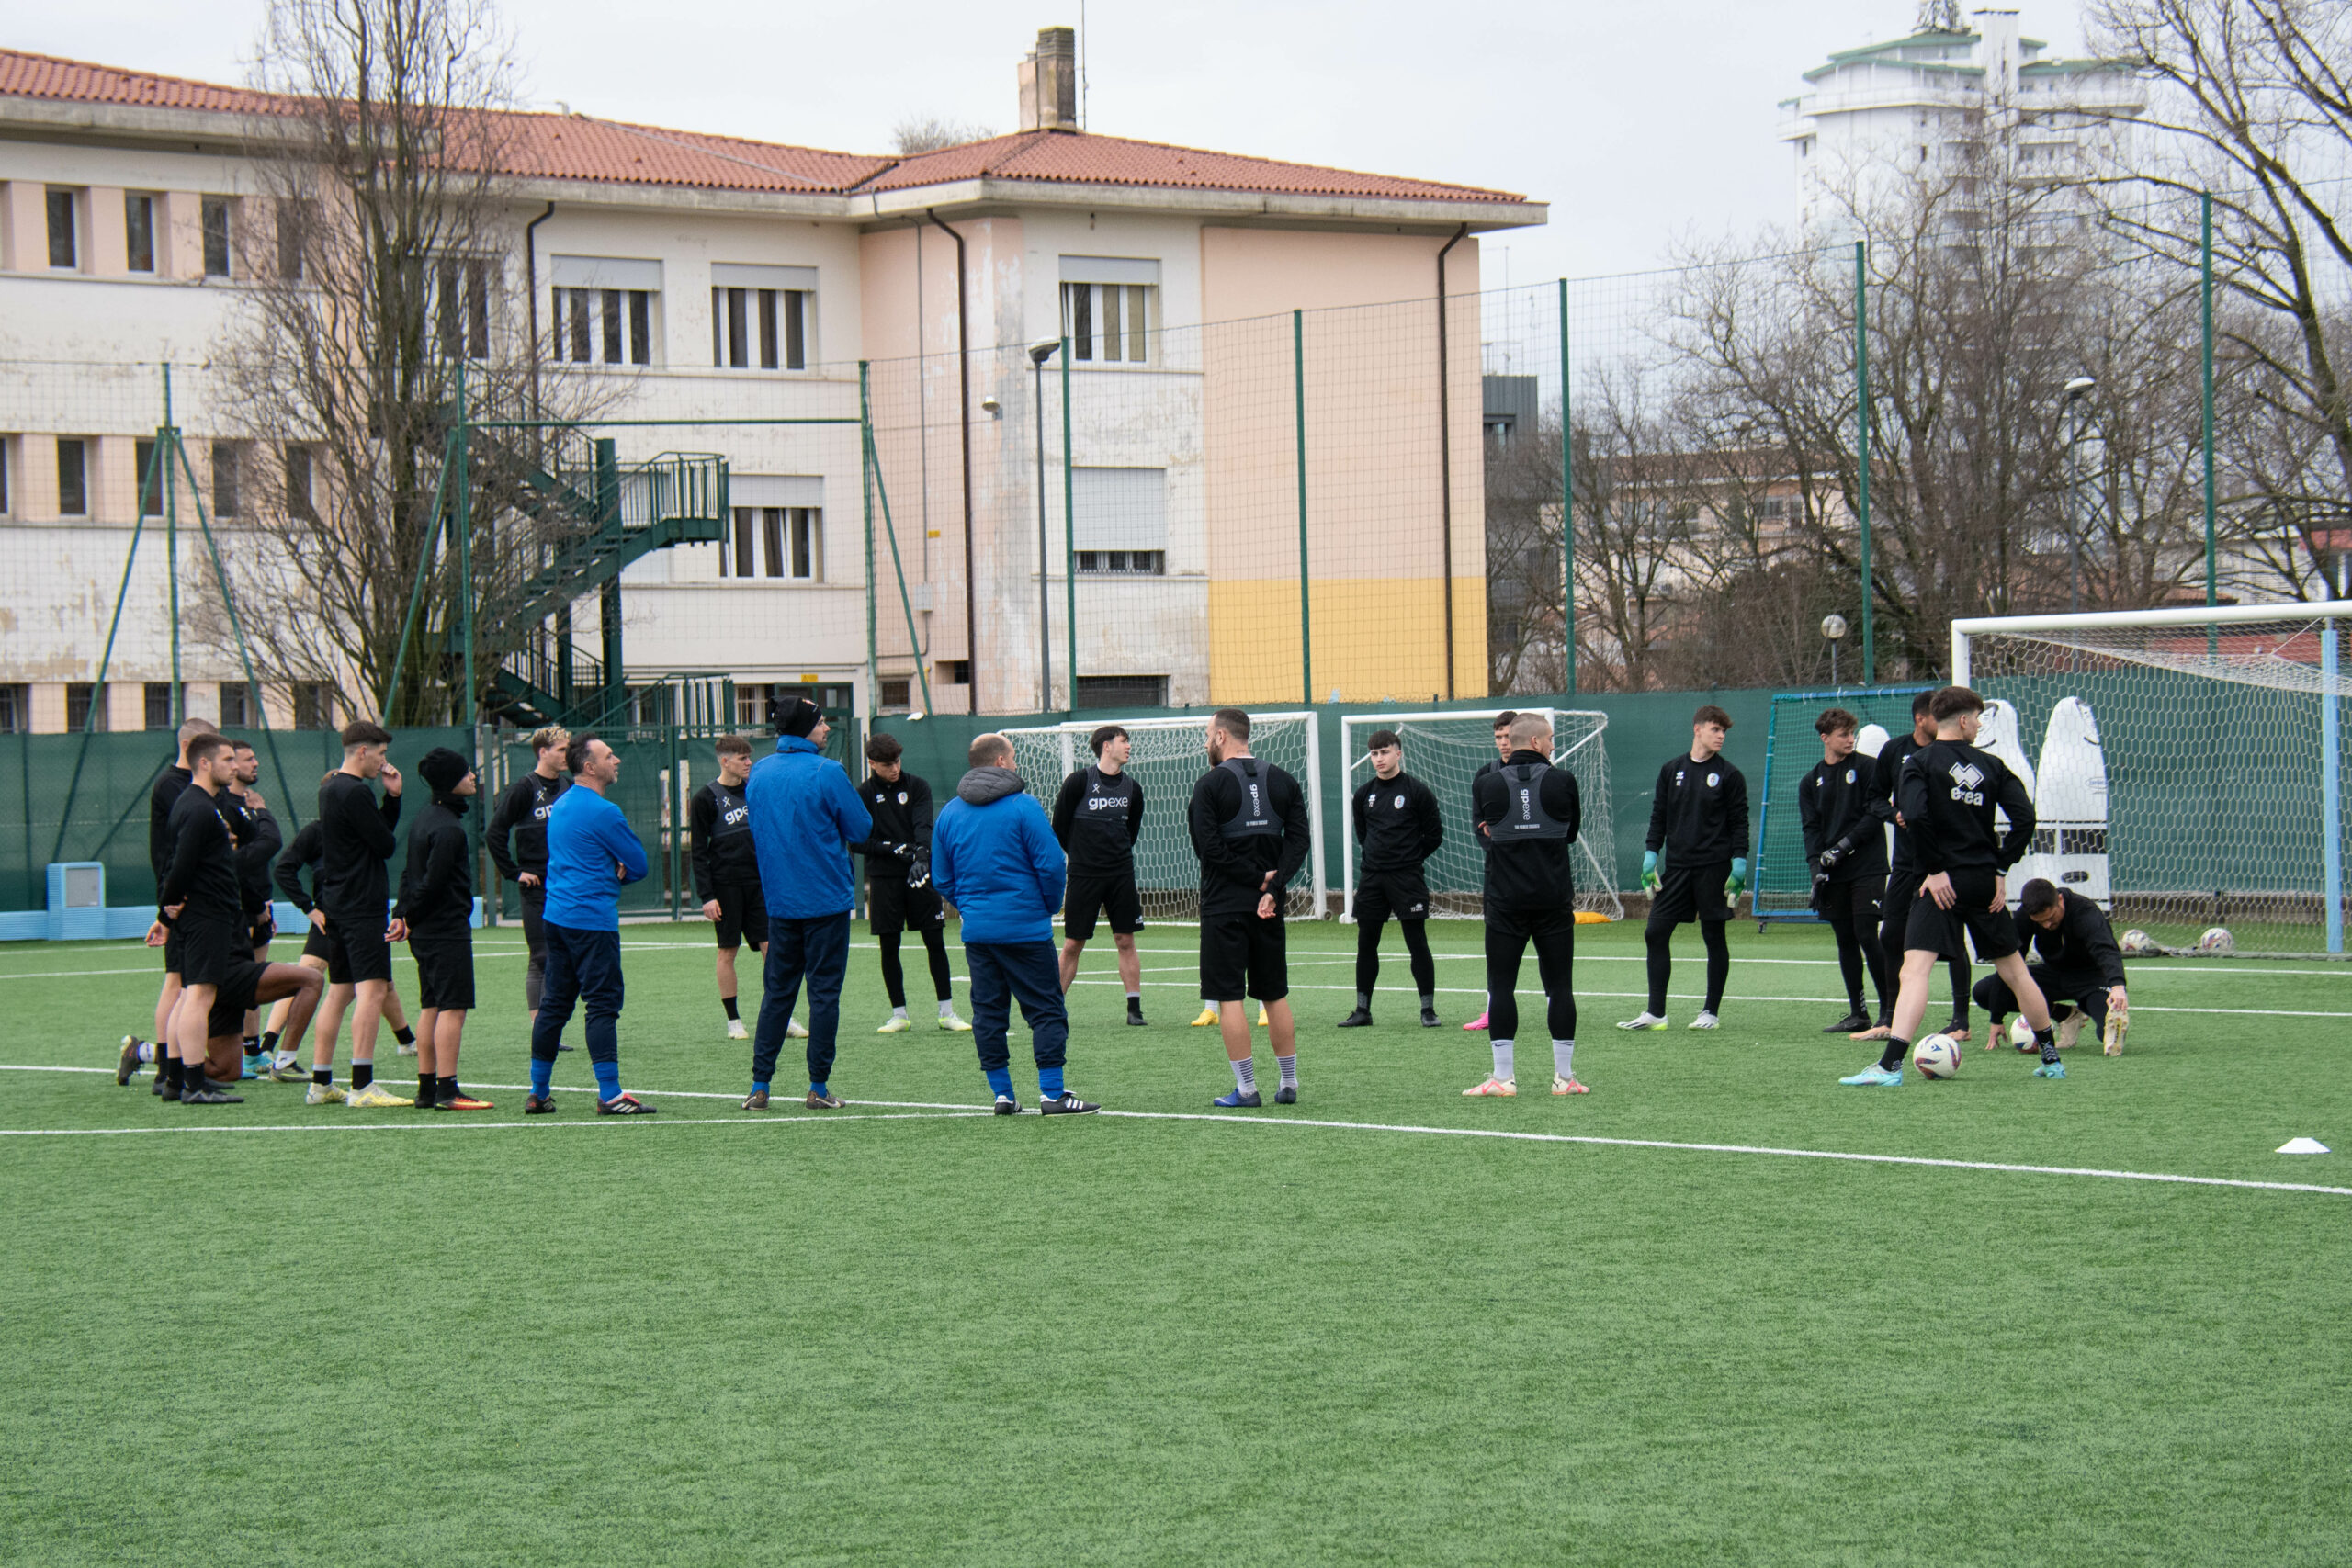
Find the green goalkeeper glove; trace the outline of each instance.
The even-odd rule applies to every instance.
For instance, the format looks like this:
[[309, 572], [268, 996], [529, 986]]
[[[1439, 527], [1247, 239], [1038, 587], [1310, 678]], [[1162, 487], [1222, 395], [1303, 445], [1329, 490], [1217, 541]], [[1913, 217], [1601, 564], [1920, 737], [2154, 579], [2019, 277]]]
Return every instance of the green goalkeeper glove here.
[[1743, 857], [1735, 859], [1731, 863], [1731, 874], [1727, 881], [1725, 888], [1727, 898], [1736, 898], [1741, 895], [1747, 884], [1748, 867], [1747, 860]]
[[1655, 892], [1660, 885], [1658, 852], [1649, 851], [1644, 853], [1640, 881], [1645, 890]]

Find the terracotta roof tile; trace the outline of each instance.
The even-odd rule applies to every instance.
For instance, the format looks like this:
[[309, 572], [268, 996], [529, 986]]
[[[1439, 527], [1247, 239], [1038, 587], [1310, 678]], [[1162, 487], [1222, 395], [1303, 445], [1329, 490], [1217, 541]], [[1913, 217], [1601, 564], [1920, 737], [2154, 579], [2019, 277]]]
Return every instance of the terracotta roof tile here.
[[[1525, 198], [1507, 192], [1315, 166], [1089, 133], [1038, 130], [1002, 136], [906, 158], [842, 152], [580, 117], [526, 112], [498, 116], [503, 170], [517, 176], [786, 193], [835, 194], [906, 189], [977, 178], [1294, 195], [1514, 203]], [[231, 114], [290, 115], [300, 104], [288, 96], [0, 49], [0, 96]]]

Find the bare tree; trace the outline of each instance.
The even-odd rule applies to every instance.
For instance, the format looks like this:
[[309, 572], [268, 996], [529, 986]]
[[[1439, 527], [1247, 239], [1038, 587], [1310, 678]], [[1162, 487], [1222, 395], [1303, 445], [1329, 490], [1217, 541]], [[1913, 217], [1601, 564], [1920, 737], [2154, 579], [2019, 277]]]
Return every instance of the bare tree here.
[[2352, 235], [2343, 220], [2347, 153], [2352, 153], [2352, 11], [2325, 0], [2094, 0], [2088, 17], [2094, 47], [2140, 72], [2154, 87], [2131, 164], [2089, 172], [2093, 183], [2129, 186], [2157, 199], [2119, 215], [2119, 221], [2155, 254], [2191, 273], [2201, 260], [2200, 192], [2211, 192], [2219, 346], [2237, 407], [2216, 445], [2231, 470], [2231, 498], [2257, 592], [2324, 592], [2310, 570], [2325, 549], [2317, 535], [2345, 526], [2352, 511]]
[[[251, 148], [276, 226], [277, 275], [258, 286], [221, 356], [253, 457], [244, 488], [261, 532], [232, 555], [231, 579], [241, 602], [273, 606], [244, 623], [271, 677], [332, 681], [343, 708], [402, 723], [444, 720], [460, 705], [463, 623], [455, 550], [432, 547], [454, 509], [456, 475], [443, 473], [447, 439], [461, 393], [477, 418], [520, 414], [550, 400], [523, 317], [515, 224], [503, 191], [515, 79], [512, 45], [487, 0], [274, 0], [263, 35], [257, 79], [287, 105]], [[476, 437], [473, 567], [477, 600], [494, 595], [501, 579], [535, 569], [534, 551], [498, 548], [492, 533], [528, 463], [486, 432]], [[474, 627], [478, 669], [492, 669], [531, 628], [492, 625]], [[419, 629], [403, 649], [402, 632], [413, 597]]]
[[902, 156], [911, 156], [961, 144], [992, 138], [997, 132], [980, 125], [940, 115], [925, 114], [905, 116], [893, 126], [892, 136], [896, 152]]

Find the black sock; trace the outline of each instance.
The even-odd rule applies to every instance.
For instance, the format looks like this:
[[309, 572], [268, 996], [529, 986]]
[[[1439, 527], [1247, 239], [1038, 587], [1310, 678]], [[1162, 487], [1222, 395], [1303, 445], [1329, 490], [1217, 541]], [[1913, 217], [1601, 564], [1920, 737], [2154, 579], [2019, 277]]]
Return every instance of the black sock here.
[[721, 998], [723, 1008], [728, 1018], [731, 1021], [739, 1020], [738, 1000], [737, 996], [728, 996]]
[[314, 1066], [312, 1070], [312, 1081], [315, 1085], [331, 1086], [333, 1079], [333, 1070], [331, 1066]]
[[1701, 921], [1701, 926], [1706, 954], [1706, 991], [1705, 1010], [1711, 1013], [1720, 1012], [1730, 965], [1725, 921]]
[[166, 1083], [175, 1089], [183, 1088], [185, 1081], [185, 1074], [184, 1064], [175, 1056], [169, 1059], [166, 1064]]
[[274, 1052], [282, 1032], [274, 1029], [265, 1032], [261, 1041], [261, 1049], [266, 1052]]
[[1141, 1010], [1141, 998], [1137, 995], [1129, 995], [1126, 998], [1127, 1010], [1132, 1015], [1140, 1015]]
[[2039, 1049], [2041, 1062], [2046, 1065], [2055, 1063], [2060, 1059], [2054, 1038], [2054, 1030], [2046, 1028], [2033, 1032]]
[[413, 1030], [407, 1027], [400, 1027], [393, 1031], [394, 1038], [399, 1044], [413, 1045], [414, 1042], [414, 1034]]
[[263, 1048], [260, 1036], [245, 1036], [243, 1042], [244, 1054], [248, 1055], [255, 1055], [260, 1054]]
[[1891, 1072], [1900, 1070], [1908, 1054], [1910, 1043], [1902, 1039], [1890, 1037], [1879, 1063], [1880, 1070]]
[[453, 1076], [443, 1075], [438, 1080], [439, 1086], [438, 1095], [439, 1102], [445, 1105], [449, 1104], [463, 1097], [457, 1080]]
[[371, 1084], [373, 1079], [373, 1063], [354, 1062], [351, 1071], [351, 1086], [354, 1092], [364, 1089]]
[[1669, 947], [1672, 927], [1649, 927], [1645, 933], [1646, 974], [1648, 991], [1646, 1012], [1655, 1017], [1665, 1016], [1668, 986], [1670, 978], [1671, 961]]
[[432, 1106], [436, 1102], [438, 1079], [436, 1076], [420, 1073], [417, 1087], [415, 1104], [420, 1108]]

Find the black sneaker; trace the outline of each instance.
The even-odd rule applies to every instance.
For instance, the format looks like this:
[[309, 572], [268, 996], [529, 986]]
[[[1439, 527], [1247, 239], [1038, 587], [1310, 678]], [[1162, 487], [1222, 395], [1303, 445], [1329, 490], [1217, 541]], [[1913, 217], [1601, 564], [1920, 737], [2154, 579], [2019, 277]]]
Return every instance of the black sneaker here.
[[1297, 1103], [1297, 1089], [1294, 1087], [1283, 1087], [1277, 1090], [1274, 1099], [1276, 1104], [1285, 1105]]
[[183, 1088], [177, 1098], [181, 1104], [232, 1104], [243, 1102], [243, 1096], [227, 1093], [223, 1088], [206, 1078], [199, 1078], [195, 1086]]
[[134, 1034], [123, 1037], [117, 1070], [117, 1082], [119, 1087], [126, 1087], [130, 1079], [137, 1075], [142, 1066], [139, 1054], [139, 1047], [143, 1042]]
[[1148, 1021], [1139, 1010], [1131, 1009], [1126, 1014], [1125, 1020], [1126, 1026], [1136, 1027], [1148, 1026]]
[[157, 1083], [152, 1092], [168, 1101], [178, 1101], [182, 1097], [183, 1089], [181, 1085], [171, 1081], [159, 1071]]
[[812, 1110], [829, 1110], [842, 1108], [845, 1103], [842, 1099], [811, 1089], [804, 1100], [805, 1108]]
[[1425, 1008], [1420, 1010], [1419, 1021], [1421, 1027], [1431, 1029], [1442, 1027], [1442, 1021], [1434, 1008]]
[[638, 1100], [634, 1096], [626, 1092], [609, 1100], [598, 1100], [596, 1109], [598, 1115], [637, 1115], [655, 1113], [658, 1109]]
[[527, 1093], [523, 1110], [525, 1114], [543, 1114], [553, 1113], [557, 1109], [551, 1096], [543, 1097]]
[[1851, 1034], [1866, 1031], [1872, 1027], [1871, 1016], [1857, 1009], [1838, 1021], [1823, 1028], [1821, 1032], [1826, 1034]]
[[769, 1108], [770, 1095], [766, 1089], [755, 1089], [746, 1096], [741, 1104], [741, 1108], [746, 1110], [763, 1111]]
[[1358, 1006], [1346, 1017], [1338, 1023], [1337, 1027], [1343, 1028], [1367, 1027], [1372, 1025], [1373, 1019], [1368, 1008], [1363, 1006]]
[[[164, 1062], [160, 1058], [154, 1065], [155, 1068], [153, 1081], [151, 1087], [151, 1093], [160, 1097], [164, 1095], [170, 1086], [168, 1075]], [[177, 1098], [175, 1089], [171, 1098]]]
[[1018, 1114], [1020, 1108], [1017, 1100], [1010, 1094], [1000, 1094], [995, 1097], [992, 1109], [995, 1115], [1001, 1116], [1010, 1116]]
[[576, 1048], [568, 1042], [559, 1040], [556, 1048], [559, 1052], [571, 1052]]
[[1045, 1115], [1085, 1114], [1098, 1112], [1102, 1108], [1097, 1104], [1084, 1101], [1074, 1094], [1065, 1091], [1060, 1097], [1040, 1099], [1039, 1112]]

